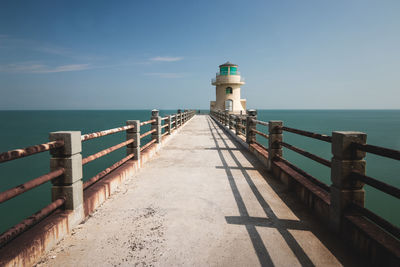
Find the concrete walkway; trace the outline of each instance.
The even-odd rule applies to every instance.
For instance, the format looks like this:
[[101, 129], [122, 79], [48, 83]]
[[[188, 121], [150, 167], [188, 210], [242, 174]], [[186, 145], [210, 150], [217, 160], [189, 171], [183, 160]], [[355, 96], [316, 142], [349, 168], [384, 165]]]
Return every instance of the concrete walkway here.
[[55, 249], [47, 254], [38, 265], [43, 266], [254, 266], [322, 266], [357, 265], [357, 259], [352, 258], [350, 250], [318, 224], [303, 206], [285, 192], [279, 183], [269, 177], [264, 168], [254, 157], [236, 143], [207, 116], [196, 116], [163, 148], [157, 156], [129, 180], [84, 223], [74, 230], [73, 234], [64, 239]]

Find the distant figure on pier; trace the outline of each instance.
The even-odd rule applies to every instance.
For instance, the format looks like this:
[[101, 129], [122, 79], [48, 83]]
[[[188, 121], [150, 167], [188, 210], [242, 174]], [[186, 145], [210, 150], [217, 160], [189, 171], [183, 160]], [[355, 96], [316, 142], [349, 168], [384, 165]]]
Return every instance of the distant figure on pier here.
[[238, 71], [238, 65], [228, 62], [225, 63], [219, 66], [219, 71], [216, 75], [216, 78], [212, 79], [212, 85], [216, 85], [216, 101], [210, 101], [210, 110], [218, 110], [223, 111], [227, 110], [231, 114], [236, 114], [245, 113], [246, 109], [246, 99], [241, 99], [240, 88], [241, 85], [245, 84]]

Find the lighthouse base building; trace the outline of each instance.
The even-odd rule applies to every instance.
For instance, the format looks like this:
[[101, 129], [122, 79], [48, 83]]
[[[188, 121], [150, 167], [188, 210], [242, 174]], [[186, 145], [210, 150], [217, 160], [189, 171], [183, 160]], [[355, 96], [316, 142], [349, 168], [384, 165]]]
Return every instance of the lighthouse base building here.
[[244, 84], [244, 82], [240, 75], [238, 71], [238, 65], [233, 64], [228, 62], [219, 66], [219, 71], [216, 75], [216, 78], [212, 79], [212, 85], [216, 85], [216, 101], [210, 101], [210, 110], [219, 110], [223, 111], [227, 110], [231, 114], [236, 114], [245, 113], [246, 109], [246, 100], [241, 98], [241, 90], [240, 86]]

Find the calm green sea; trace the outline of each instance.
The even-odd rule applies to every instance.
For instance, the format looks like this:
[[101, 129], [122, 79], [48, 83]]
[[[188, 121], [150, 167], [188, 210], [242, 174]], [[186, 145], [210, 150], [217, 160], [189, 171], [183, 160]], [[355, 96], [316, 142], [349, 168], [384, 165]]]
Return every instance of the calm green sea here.
[[[126, 110], [122, 111], [0, 111], [0, 152], [47, 142], [49, 132], [64, 130], [79, 130], [83, 134], [121, 126], [125, 124], [125, 120], [148, 120], [150, 116], [150, 110]], [[258, 118], [265, 121], [272, 120], [282, 120], [286, 126], [330, 135], [333, 130], [342, 130], [361, 131], [368, 134], [367, 143], [396, 149], [400, 149], [400, 110], [258, 110]], [[0, 233], [50, 203], [50, 182], [34, 189], [0, 205]], [[0, 164], [0, 192], [39, 176], [49, 171], [49, 153], [45, 152], [40, 154]], [[366, 186], [366, 206], [378, 214], [395, 224], [400, 226], [400, 201]], [[367, 174], [387, 183], [400, 187], [400, 162], [372, 155], [367, 155]], [[291, 151], [284, 150], [284, 157], [325, 183], [330, 184], [330, 170], [325, 167]], [[330, 144], [285, 132], [284, 141], [326, 158], [331, 159]], [[87, 156], [121, 142], [125, 140], [125, 132], [115, 134], [83, 143], [83, 157]], [[84, 166], [84, 180], [88, 179], [125, 156], [125, 150], [121, 149]], [[161, 115], [176, 113], [176, 110], [162, 110]], [[266, 145], [266, 141], [259, 137], [258, 141]], [[143, 141], [149, 141], [149, 137]]]

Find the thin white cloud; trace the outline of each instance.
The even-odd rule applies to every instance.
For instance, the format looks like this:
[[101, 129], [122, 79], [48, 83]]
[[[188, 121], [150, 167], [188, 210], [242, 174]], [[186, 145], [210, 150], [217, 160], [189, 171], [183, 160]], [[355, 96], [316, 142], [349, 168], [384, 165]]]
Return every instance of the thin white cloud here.
[[156, 57], [150, 58], [151, 61], [168, 62], [172, 62], [179, 61], [183, 60], [183, 57], [161, 57], [160, 56]]
[[33, 51], [41, 53], [45, 55], [52, 55], [64, 57], [73, 59], [79, 61], [88, 61], [101, 60], [105, 57], [96, 55], [77, 53], [70, 49], [49, 43], [41, 42], [35, 40], [27, 39], [15, 38], [4, 34], [0, 34], [0, 44], [2, 47], [12, 49], [16, 51], [26, 50], [29, 51]]
[[181, 73], [146, 73], [143, 75], [150, 76], [155, 76], [161, 78], [181, 78], [185, 75]]
[[0, 66], [0, 72], [17, 73], [54, 73], [61, 72], [80, 71], [89, 69], [93, 68], [88, 64], [74, 64], [54, 66], [50, 66], [42, 64], [40, 64], [32, 62], [24, 62], [24, 63], [1, 65]]

